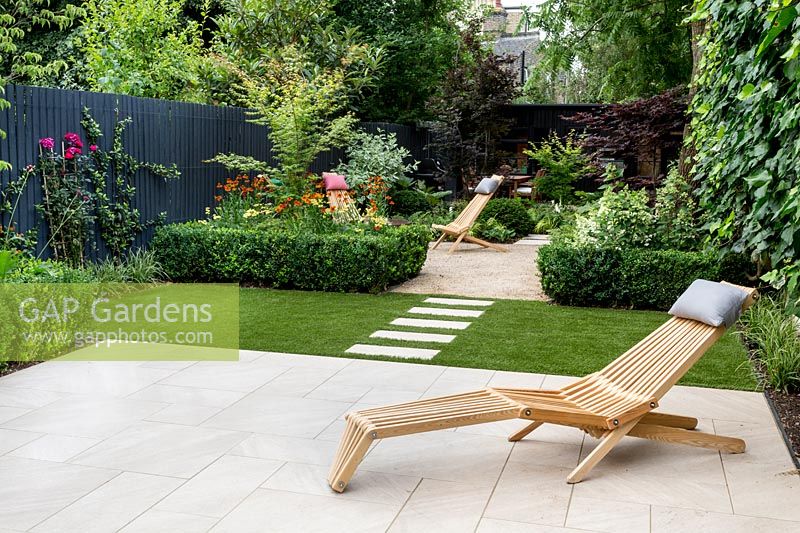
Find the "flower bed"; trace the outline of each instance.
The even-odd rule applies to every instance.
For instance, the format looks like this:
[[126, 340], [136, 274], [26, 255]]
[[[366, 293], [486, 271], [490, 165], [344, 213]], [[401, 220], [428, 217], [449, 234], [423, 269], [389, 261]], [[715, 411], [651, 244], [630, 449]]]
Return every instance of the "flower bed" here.
[[756, 372], [764, 386], [766, 396], [775, 416], [776, 420], [783, 429], [785, 439], [795, 464], [800, 468], [800, 332], [798, 332], [797, 319], [787, 308], [788, 297], [785, 293], [772, 293], [766, 292], [750, 309], [743, 317], [743, 338], [749, 350]]
[[340, 292], [378, 292], [390, 285], [404, 281], [418, 274], [425, 260], [429, 236], [428, 229], [415, 225], [383, 228], [380, 232], [350, 232], [333, 233], [291, 232], [279, 228], [259, 229], [229, 228], [197, 223], [187, 223], [167, 226], [158, 229], [151, 246], [170, 279], [183, 282], [237, 282], [267, 287]]

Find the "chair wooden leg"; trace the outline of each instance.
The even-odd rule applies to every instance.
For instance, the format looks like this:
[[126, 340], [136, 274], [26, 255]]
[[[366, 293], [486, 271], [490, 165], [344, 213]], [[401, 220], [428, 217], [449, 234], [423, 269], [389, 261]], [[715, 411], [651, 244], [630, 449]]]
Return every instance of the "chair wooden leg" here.
[[629, 436], [642, 438], [674, 444], [680, 444], [717, 450], [732, 453], [741, 453], [745, 451], [746, 445], [742, 439], [715, 435], [674, 427], [659, 425], [640, 423], [630, 431]]
[[461, 242], [465, 237], [467, 233], [461, 233], [456, 240], [450, 248], [447, 253], [447, 255], [451, 255], [456, 249]]
[[508, 437], [508, 442], [516, 442], [521, 440], [543, 424], [544, 422], [534, 421], [522, 429]]
[[690, 430], [695, 429], [698, 423], [696, 418], [657, 412], [650, 412], [643, 417], [641, 421], [642, 424], [649, 424], [679, 428]]
[[431, 249], [434, 250], [438, 247], [445, 238], [447, 234], [443, 232], [442, 234]]
[[606, 432], [595, 449], [571, 472], [567, 478], [567, 482], [571, 484], [581, 482], [585, 477], [613, 448], [627, 434], [634, 428], [639, 421], [638, 418], [624, 424], [613, 430]]
[[503, 252], [508, 252], [507, 248], [498, 244], [493, 243], [474, 237], [475, 236], [466, 235], [464, 239], [465, 241], [474, 243], [480, 245], [484, 247], [494, 249]]
[[373, 439], [369, 434], [369, 428], [348, 417], [347, 424], [331, 469], [328, 476], [328, 483], [334, 491], [343, 492], [361, 461], [367, 452]]

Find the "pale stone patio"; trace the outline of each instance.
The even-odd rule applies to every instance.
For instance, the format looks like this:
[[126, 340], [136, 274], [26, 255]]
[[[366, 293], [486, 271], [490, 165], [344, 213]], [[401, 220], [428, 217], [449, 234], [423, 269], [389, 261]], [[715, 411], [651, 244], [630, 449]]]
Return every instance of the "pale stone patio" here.
[[342, 414], [352, 409], [462, 391], [484, 386], [555, 387], [573, 378], [435, 366], [242, 351], [241, 362], [45, 363], [0, 379], [0, 532], [123, 532], [426, 531], [531, 532], [602, 531], [800, 531], [800, 483], [762, 394], [677, 387], [663, 400], [661, 410], [701, 417], [701, 430], [746, 438], [747, 453], [736, 456], [627, 438], [580, 485], [567, 485], [564, 478], [595, 442], [574, 429], [545, 426], [520, 443], [508, 443], [506, 437], [526, 422], [511, 421], [385, 440], [374, 446], [344, 494], [334, 494], [324, 482], [343, 425]]

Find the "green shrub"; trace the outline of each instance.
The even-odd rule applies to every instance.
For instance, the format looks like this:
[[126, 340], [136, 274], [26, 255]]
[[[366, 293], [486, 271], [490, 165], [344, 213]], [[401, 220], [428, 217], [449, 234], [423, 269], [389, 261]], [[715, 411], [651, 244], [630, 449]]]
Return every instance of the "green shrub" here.
[[72, 267], [62, 262], [48, 261], [26, 257], [22, 257], [13, 270], [7, 273], [3, 280], [4, 282], [19, 283], [90, 283], [98, 280], [90, 269], [85, 269]]
[[513, 231], [516, 235], [521, 237], [529, 234], [534, 231], [535, 225], [522, 201], [518, 199], [497, 198], [489, 201], [478, 219], [479, 221], [484, 222], [492, 218], [509, 230]]
[[743, 0], [705, 0], [693, 3], [694, 13], [690, 18], [699, 21], [707, 15], [710, 23], [703, 32], [701, 57], [694, 80], [696, 93], [690, 106], [692, 132], [694, 193], [704, 214], [711, 242], [724, 251], [736, 250], [758, 258], [764, 271], [771, 269], [762, 279], [777, 288], [782, 287], [790, 296], [789, 305], [800, 313], [800, 217], [798, 213], [798, 190], [800, 186], [800, 143], [798, 74], [800, 70], [800, 12], [797, 1], [752, 2]]
[[763, 297], [744, 315], [744, 336], [753, 347], [754, 353], [762, 363], [766, 380], [773, 389], [781, 392], [788, 393], [800, 391], [800, 341], [796, 323], [790, 314], [785, 311], [786, 306], [773, 298]]
[[534, 224], [534, 232], [540, 234], [550, 233], [564, 226], [574, 223], [575, 217], [575, 207], [554, 203], [535, 203], [528, 209], [528, 213]]
[[661, 246], [676, 249], [695, 249], [698, 243], [704, 239], [701, 231], [702, 223], [698, 214], [698, 209], [696, 200], [692, 193], [692, 188], [687, 179], [680, 175], [676, 165], [671, 165], [662, 186], [656, 190], [656, 198], [654, 211], [659, 239]]
[[594, 169], [590, 166], [589, 158], [585, 155], [574, 133], [570, 132], [563, 142], [554, 131], [550, 136], [538, 145], [531, 144], [531, 148], [524, 153], [534, 159], [545, 173], [534, 180], [534, 185], [538, 194], [544, 199], [568, 203], [576, 201], [574, 182]]
[[[569, 305], [648, 308], [666, 310], [695, 279], [720, 280], [725, 262], [711, 255], [697, 252], [685, 252], [672, 250], [620, 249], [580, 247], [559, 244], [541, 247], [538, 256], [538, 266], [541, 273], [542, 286], [546, 294], [558, 303]], [[742, 282], [740, 277], [725, 281]], [[728, 260], [728, 265], [736, 264], [735, 260]]]
[[129, 253], [122, 261], [109, 259], [93, 264], [89, 264], [85, 267], [72, 267], [63, 262], [37, 259], [20, 254], [14, 263], [13, 267], [0, 278], [1, 282], [21, 283], [151, 283], [165, 280], [166, 275], [154, 252], [140, 249]]
[[579, 215], [576, 220], [575, 244], [579, 246], [587, 245], [612, 248], [645, 247], [652, 246], [656, 241], [656, 220], [648, 205], [649, 198], [645, 190], [632, 191], [626, 187], [618, 191], [607, 189], [591, 211], [585, 215]]
[[409, 217], [409, 221], [422, 226], [428, 229], [430, 234], [431, 238], [438, 238], [440, 234], [437, 230], [432, 229], [433, 224], [445, 226], [453, 221], [458, 215], [466, 204], [466, 202], [458, 201], [449, 204], [443, 202], [432, 207], [431, 211], [417, 212]]
[[474, 236], [483, 239], [496, 242], [507, 242], [513, 239], [515, 235], [514, 231], [505, 227], [505, 226], [494, 218], [490, 218], [484, 221], [479, 221], [472, 227], [471, 232]]
[[[578, 246], [590, 246], [614, 248], [639, 248], [692, 251], [699, 251], [704, 243], [703, 216], [699, 214], [688, 183], [679, 175], [673, 165], [664, 184], [655, 191], [655, 205], [651, 206], [651, 198], [645, 190], [632, 190], [626, 185], [619, 189], [607, 184], [601, 196], [580, 207], [572, 208], [575, 215], [574, 226], [558, 232], [565, 242]], [[538, 221], [537, 212], [532, 212], [532, 216]], [[562, 223], [555, 229], [560, 229], [568, 224]], [[546, 218], [542, 224], [548, 225]]]
[[411, 154], [407, 148], [397, 144], [397, 133], [391, 133], [378, 129], [377, 133], [373, 134], [363, 131], [356, 131], [353, 141], [346, 149], [347, 163], [342, 163], [336, 167], [335, 171], [345, 175], [349, 185], [354, 188], [359, 185], [367, 183], [369, 178], [379, 176], [390, 188], [403, 177], [414, 172], [417, 167], [417, 162], [405, 163], [411, 158]]
[[623, 250], [619, 276], [619, 288], [625, 296], [624, 305], [645, 308], [668, 310], [677, 299], [693, 281], [699, 278], [720, 282], [720, 262], [714, 255], [696, 252], [685, 252], [673, 250], [630, 250]]
[[405, 190], [398, 190], [390, 194], [394, 204], [391, 210], [392, 214], [408, 216], [418, 212], [425, 212], [430, 211], [432, 207], [425, 194], [417, 190], [407, 189]]
[[88, 267], [88, 274], [98, 282], [123, 283], [152, 283], [164, 280], [167, 276], [157, 259], [154, 252], [150, 250], [139, 249], [130, 253], [121, 261], [109, 258]]
[[719, 279], [744, 286], [754, 286], [755, 272], [756, 265], [748, 255], [741, 253], [729, 253], [722, 256], [719, 260]]
[[590, 306], [615, 305], [619, 304], [619, 295], [616, 291], [616, 283], [612, 282], [619, 271], [622, 254], [616, 250], [608, 250], [585, 247], [578, 248], [562, 245], [548, 245], [540, 248], [538, 254], [538, 267], [540, 271], [543, 290], [551, 298], [560, 304]]
[[157, 230], [151, 246], [169, 278], [174, 281], [193, 282], [238, 282], [269, 287], [291, 288], [304, 290], [377, 292], [392, 284], [406, 280], [418, 274], [425, 260], [430, 234], [427, 228], [416, 225], [383, 228], [382, 232], [325, 234], [276, 230], [261, 231], [250, 229], [221, 228], [195, 223], [164, 226]]

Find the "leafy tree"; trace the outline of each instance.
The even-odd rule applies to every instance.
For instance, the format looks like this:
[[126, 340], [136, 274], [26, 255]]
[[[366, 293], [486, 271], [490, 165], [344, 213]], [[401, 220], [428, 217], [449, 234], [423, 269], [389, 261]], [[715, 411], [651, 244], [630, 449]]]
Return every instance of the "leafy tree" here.
[[[75, 68], [73, 39], [78, 32], [84, 11], [82, 6], [85, 0], [49, 0], [46, 6], [46, 10], [58, 15], [64, 16], [59, 23], [53, 22], [49, 24], [29, 24], [22, 37], [15, 42], [15, 58], [10, 55], [4, 61], [0, 57], [0, 73], [8, 75], [15, 66], [14, 82], [31, 85], [83, 88], [73, 82]], [[43, 57], [40, 63], [53, 68], [19, 69], [21, 57]]]
[[20, 43], [32, 33], [41, 30], [64, 30], [72, 26], [86, 12], [79, 6], [68, 3], [56, 8], [51, 7], [51, 0], [15, 0], [0, 3], [0, 77], [1, 85], [20, 79], [36, 79], [56, 73], [65, 69], [67, 65], [63, 59], [51, 60], [36, 51], [21, 48]]
[[409, 122], [431, 118], [426, 106], [427, 99], [434, 95], [444, 79], [447, 70], [453, 66], [460, 41], [458, 21], [463, 20], [468, 3], [464, 0], [406, 0], [399, 2], [388, 0], [337, 0], [334, 9], [342, 26], [357, 26], [365, 42], [384, 50], [384, 59], [380, 75], [360, 106], [360, 115], [370, 120], [387, 120], [395, 122]]
[[[585, 88], [578, 96], [584, 101], [615, 102], [633, 98], [650, 96], [688, 82], [691, 70], [690, 29], [681, 23], [685, 15], [686, 0], [587, 0], [580, 2], [568, 0], [545, 0], [537, 11], [529, 13], [529, 23], [544, 32], [544, 40], [539, 50], [541, 57], [536, 69], [539, 73], [533, 78], [555, 87], [562, 78], [577, 78]], [[564, 93], [563, 89], [552, 88], [549, 93], [555, 101]]]
[[[27, 35], [38, 28], [56, 28], [63, 30], [71, 26], [75, 20], [84, 14], [81, 8], [68, 3], [63, 9], [50, 9], [51, 0], [17, 0], [0, 3], [0, 109], [6, 109], [10, 104], [3, 98], [5, 85], [22, 77], [35, 78], [54, 74], [65, 69], [67, 65], [64, 60], [47, 61], [40, 53], [33, 51], [21, 50], [19, 44]], [[0, 160], [0, 171], [9, 170], [10, 166], [7, 162]], [[0, 138], [6, 138], [6, 132], [0, 129]]]
[[510, 70], [509, 65], [513, 60], [508, 58], [502, 58], [484, 49], [478, 35], [478, 23], [473, 21], [461, 34], [462, 43], [456, 65], [448, 71], [439, 93], [430, 100], [429, 109], [436, 119], [433, 127], [435, 140], [433, 144], [446, 159], [450, 174], [464, 183], [473, 176], [495, 171], [498, 165], [497, 143], [510, 126], [510, 121], [501, 117], [502, 107], [512, 102], [517, 93], [515, 82], [516, 74]]
[[701, 207], [710, 219], [707, 228], [717, 249], [749, 253], [768, 274], [765, 279], [778, 287], [785, 286], [793, 297], [794, 306], [800, 307], [800, 178], [800, 17], [797, 3], [777, 0], [757, 2], [712, 0], [697, 0], [693, 19], [706, 21], [706, 29], [699, 45], [703, 53], [696, 82], [697, 91], [691, 105], [693, 134], [691, 140], [697, 151], [693, 173]]
[[[597, 156], [620, 158], [634, 162], [649, 153], [655, 162], [657, 150], [661, 152], [662, 164], [668, 154], [674, 154], [681, 145], [682, 137], [675, 132], [682, 132], [687, 121], [687, 99], [685, 87], [678, 87], [652, 97], [639, 99], [625, 103], [608, 105], [591, 112], [579, 113], [573, 116], [571, 120], [583, 126], [587, 133], [582, 142], [583, 147]], [[634, 173], [636, 168], [635, 164], [631, 166]]]
[[330, 0], [228, 0], [225, 4], [226, 14], [218, 18], [219, 31], [214, 46], [218, 60], [238, 83], [237, 100], [256, 111], [253, 122], [269, 126], [272, 146], [279, 162], [279, 168], [270, 168], [269, 164], [233, 154], [220, 154], [213, 160], [238, 170], [266, 172], [288, 187], [288, 194], [301, 193], [309, 185], [306, 176], [313, 161], [320, 152], [346, 144], [352, 137], [356, 119], [351, 110], [363, 90], [371, 85], [380, 63], [381, 50], [362, 43], [356, 29], [338, 26]]
[[243, 101], [247, 106], [255, 110], [252, 122], [269, 126], [272, 147], [280, 164], [279, 169], [269, 169], [269, 164], [233, 154], [219, 155], [214, 160], [236, 170], [257, 170], [269, 173], [288, 187], [290, 193], [302, 193], [307, 184], [306, 175], [316, 156], [323, 151], [346, 144], [352, 137], [356, 118], [347, 111], [348, 101], [344, 69], [317, 70], [310, 79], [304, 69], [305, 63], [303, 53], [291, 46], [284, 48], [284, 60], [273, 59], [265, 68], [267, 74], [262, 77], [249, 77], [241, 73], [244, 92]]
[[[361, 42], [359, 32], [354, 28], [340, 26], [332, 8], [332, 0], [225, 0], [224, 6], [226, 13], [217, 19], [218, 28], [214, 49], [228, 63], [247, 76], [265, 77], [270, 75], [270, 69], [285, 57], [288, 49], [292, 49], [293, 61], [300, 60], [304, 63], [300, 71], [306, 79], [312, 79], [324, 71], [333, 69], [341, 71], [344, 83], [342, 89], [348, 91], [348, 96], [354, 101], [373, 81], [375, 72], [380, 68], [382, 50]], [[299, 57], [297, 51], [303, 51]]]
[[182, 17], [183, 0], [88, 0], [86, 4], [86, 16], [83, 21], [81, 48], [85, 56], [85, 66], [92, 90], [112, 92], [137, 96], [203, 102], [207, 100], [201, 81], [201, 73], [206, 66], [200, 36], [200, 24]]

